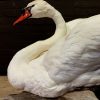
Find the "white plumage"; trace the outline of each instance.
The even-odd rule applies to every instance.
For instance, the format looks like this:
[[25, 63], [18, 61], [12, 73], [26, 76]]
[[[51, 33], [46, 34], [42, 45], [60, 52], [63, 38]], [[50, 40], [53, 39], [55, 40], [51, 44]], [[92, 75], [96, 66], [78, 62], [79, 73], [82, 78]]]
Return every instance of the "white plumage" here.
[[48, 17], [52, 18], [54, 21], [56, 25], [56, 30], [54, 35], [48, 39], [43, 41], [39, 41], [33, 44], [32, 44], [25, 48], [17, 52], [11, 61], [8, 67], [8, 77], [9, 81], [14, 87], [26, 90], [27, 91], [43, 97], [55, 97], [63, 95], [66, 92], [73, 90], [78, 87], [85, 86], [99, 85], [100, 83], [100, 15], [98, 15], [84, 19], [78, 19], [68, 23], [67, 28], [64, 20], [59, 12], [54, 8], [46, 2], [42, 0], [36, 0], [30, 3], [29, 3], [27, 7], [34, 5], [36, 5], [31, 8], [31, 13], [33, 18]]

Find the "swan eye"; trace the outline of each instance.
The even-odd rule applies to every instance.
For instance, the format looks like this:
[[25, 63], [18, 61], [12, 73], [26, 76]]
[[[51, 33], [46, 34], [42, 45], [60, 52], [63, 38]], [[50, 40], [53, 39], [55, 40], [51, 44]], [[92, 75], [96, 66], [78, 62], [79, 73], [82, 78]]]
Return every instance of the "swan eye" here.
[[26, 7], [23, 9], [22, 10], [23, 13], [25, 10], [28, 10], [30, 13], [33, 6], [34, 8], [34, 5], [31, 6], [27, 7]]
[[32, 8], [33, 7], [35, 6], [33, 4], [32, 6], [26, 7], [25, 10], [29, 10], [29, 12]]

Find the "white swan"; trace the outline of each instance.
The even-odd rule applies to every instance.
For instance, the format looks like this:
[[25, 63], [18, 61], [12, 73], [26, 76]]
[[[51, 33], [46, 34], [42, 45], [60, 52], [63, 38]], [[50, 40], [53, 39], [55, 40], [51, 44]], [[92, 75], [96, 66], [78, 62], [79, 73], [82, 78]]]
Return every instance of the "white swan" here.
[[39, 41], [17, 52], [11, 61], [8, 67], [8, 78], [10, 83], [15, 87], [25, 90], [43, 97], [55, 97], [63, 95], [65, 92], [73, 90], [78, 87], [83, 86], [87, 86], [96, 85], [100, 84], [100, 15], [99, 15], [84, 19], [74, 26], [68, 31], [70, 32], [69, 36], [67, 35], [66, 26], [65, 22], [60, 13], [54, 8], [46, 2], [42, 0], [37, 0], [28, 4], [28, 5], [25, 9], [25, 15], [23, 15], [13, 24], [15, 24], [28, 17], [38, 18], [41, 17], [49, 17], [53, 19], [56, 25], [56, 30], [54, 35], [48, 39], [43, 41]]

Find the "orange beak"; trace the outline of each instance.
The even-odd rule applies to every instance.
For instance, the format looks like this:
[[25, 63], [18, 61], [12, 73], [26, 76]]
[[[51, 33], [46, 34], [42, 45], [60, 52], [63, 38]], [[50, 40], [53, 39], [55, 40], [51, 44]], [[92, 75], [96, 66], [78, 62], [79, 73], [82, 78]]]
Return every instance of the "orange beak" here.
[[25, 10], [25, 13], [20, 16], [13, 24], [13, 26], [22, 21], [30, 17], [31, 15], [31, 13], [27, 10]]

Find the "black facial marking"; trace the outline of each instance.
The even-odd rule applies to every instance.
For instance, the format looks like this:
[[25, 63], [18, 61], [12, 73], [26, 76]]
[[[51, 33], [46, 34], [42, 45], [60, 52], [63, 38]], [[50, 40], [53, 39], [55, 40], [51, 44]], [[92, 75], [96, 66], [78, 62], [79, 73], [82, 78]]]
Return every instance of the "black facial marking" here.
[[25, 10], [31, 11], [32, 7], [34, 7], [34, 5], [31, 6], [27, 7], [26, 6]]
[[25, 13], [25, 10], [28, 10], [30, 13], [33, 6], [34, 8], [34, 5], [31, 6], [23, 8], [21, 12], [24, 13]]

